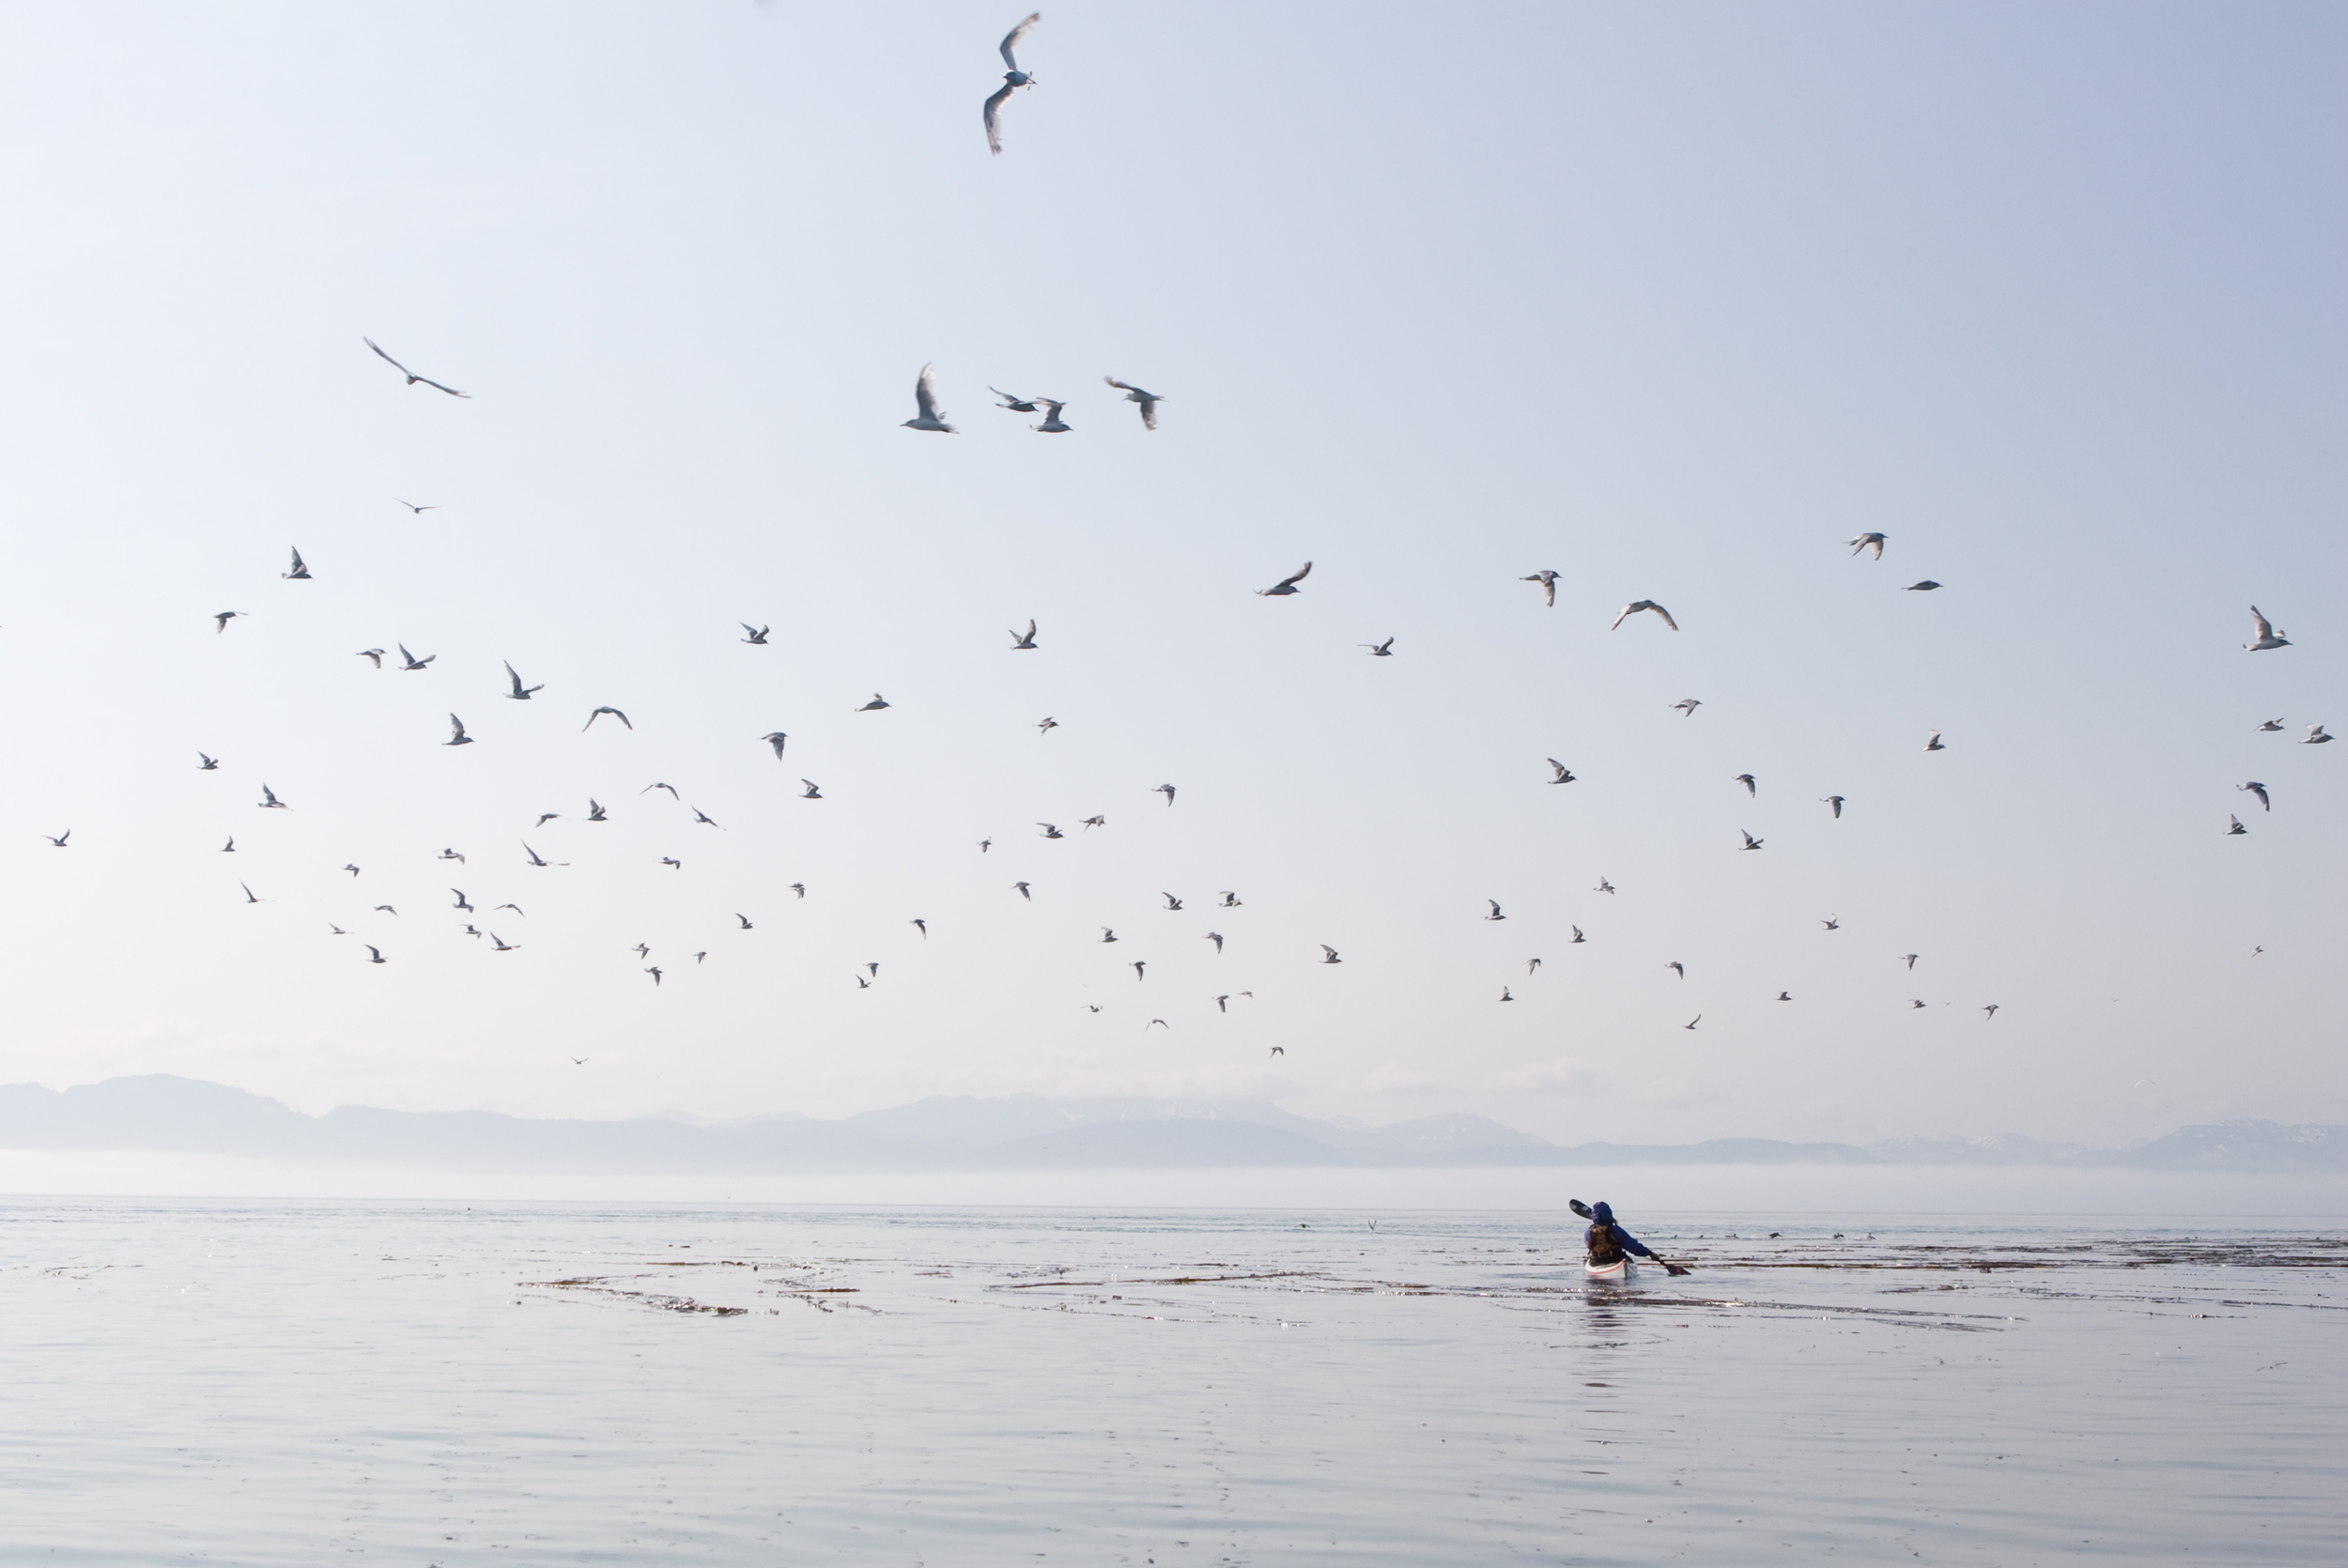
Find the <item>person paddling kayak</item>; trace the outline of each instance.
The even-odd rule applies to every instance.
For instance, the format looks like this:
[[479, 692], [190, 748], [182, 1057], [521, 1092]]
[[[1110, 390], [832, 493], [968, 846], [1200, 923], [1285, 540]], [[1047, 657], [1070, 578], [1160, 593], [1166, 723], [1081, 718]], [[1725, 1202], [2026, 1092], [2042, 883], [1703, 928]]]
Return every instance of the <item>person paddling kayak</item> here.
[[1612, 1207], [1603, 1201], [1592, 1207], [1572, 1197], [1567, 1203], [1573, 1213], [1592, 1222], [1585, 1233], [1586, 1270], [1592, 1280], [1625, 1280], [1630, 1277], [1632, 1256], [1645, 1257], [1659, 1265], [1673, 1276], [1689, 1274], [1690, 1267], [1662, 1259], [1614, 1222]]
[[1591, 1223], [1584, 1236], [1589, 1263], [1594, 1267], [1606, 1268], [1621, 1262], [1627, 1254], [1656, 1259], [1651, 1250], [1615, 1222], [1610, 1205], [1602, 1201], [1594, 1205], [1589, 1213]]

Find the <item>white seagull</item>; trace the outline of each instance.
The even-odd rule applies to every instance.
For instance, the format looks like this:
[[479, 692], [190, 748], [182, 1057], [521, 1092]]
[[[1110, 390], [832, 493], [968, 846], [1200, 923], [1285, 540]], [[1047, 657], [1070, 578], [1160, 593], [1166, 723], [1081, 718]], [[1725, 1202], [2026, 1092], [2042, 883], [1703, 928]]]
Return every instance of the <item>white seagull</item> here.
[[1555, 584], [1559, 575], [1555, 570], [1545, 569], [1519, 579], [1538, 584], [1543, 589], [1546, 604], [1553, 608]]
[[1061, 421], [1061, 412], [1066, 405], [1064, 401], [1043, 398], [1039, 400], [1046, 410], [1044, 422], [1030, 426], [1031, 430], [1042, 433], [1069, 433], [1074, 427]]
[[1155, 427], [1157, 404], [1162, 400], [1158, 395], [1113, 377], [1104, 376], [1104, 382], [1112, 387], [1124, 391], [1127, 394], [1125, 400], [1138, 404], [1144, 427], [1153, 431]]
[[1872, 547], [1875, 561], [1881, 561], [1886, 537], [1883, 533], [1869, 531], [1846, 542], [1851, 546], [1854, 556]]
[[632, 723], [625, 713], [612, 706], [598, 706], [591, 714], [585, 725], [582, 726], [582, 733], [601, 715], [610, 715], [619, 719], [626, 729], [632, 730]]
[[2334, 738], [2327, 733], [2324, 725], [2316, 724], [2309, 726], [2308, 734], [2300, 744], [2317, 745], [2330, 743]]
[[1295, 572], [1266, 590], [1258, 591], [1258, 596], [1290, 596], [1300, 592], [1296, 585], [1308, 576], [1312, 568], [1312, 562], [1308, 561]]
[[371, 339], [363, 337], [363, 342], [386, 361], [391, 363], [406, 377], [408, 385], [422, 383], [459, 398], [468, 398], [468, 394], [416, 374], [392, 357]]
[[290, 580], [314, 580], [297, 547], [291, 550], [291, 569], [280, 576]]
[[2248, 651], [2265, 651], [2291, 645], [2286, 638], [2277, 632], [2256, 607], [2252, 606], [2250, 609], [2255, 623], [2255, 641], [2243, 647]]
[[453, 731], [452, 738], [441, 744], [452, 746], [473, 744], [473, 739], [467, 734], [462, 720], [452, 713], [449, 717]]
[[1668, 627], [1676, 632], [1679, 628], [1666, 608], [1654, 601], [1642, 599], [1630, 603], [1625, 606], [1610, 627], [1610, 631], [1618, 628], [1624, 620], [1636, 613], [1650, 611], [1658, 615]]
[[934, 375], [931, 365], [925, 364], [917, 381], [916, 395], [919, 413], [915, 419], [902, 423], [904, 427], [936, 433], [957, 433], [953, 426], [946, 423], [942, 412], [936, 406]]
[[1014, 638], [1011, 651], [1036, 651], [1037, 623], [1031, 619], [1024, 634], [1015, 630], [1007, 630], [1007, 634]]
[[510, 679], [510, 689], [506, 696], [512, 699], [529, 700], [535, 692], [543, 689], [543, 684], [525, 687], [522, 683], [522, 679], [507, 661], [504, 666]]

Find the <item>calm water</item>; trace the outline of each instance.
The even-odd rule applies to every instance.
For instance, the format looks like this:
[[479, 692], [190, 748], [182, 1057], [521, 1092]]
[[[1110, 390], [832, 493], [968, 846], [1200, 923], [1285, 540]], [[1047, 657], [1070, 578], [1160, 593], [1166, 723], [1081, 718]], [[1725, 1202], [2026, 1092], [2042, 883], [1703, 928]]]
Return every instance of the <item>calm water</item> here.
[[0, 1560], [9, 1563], [762, 1564], [828, 1560], [903, 1564], [1652, 1563], [2174, 1561], [2336, 1564], [2346, 1555], [2348, 1252], [2338, 1230], [2285, 1222], [2156, 1226], [1874, 1217], [1624, 1216], [1698, 1271], [1588, 1290], [1555, 1219], [1489, 1214], [1148, 1213], [42, 1200], [0, 1205]]

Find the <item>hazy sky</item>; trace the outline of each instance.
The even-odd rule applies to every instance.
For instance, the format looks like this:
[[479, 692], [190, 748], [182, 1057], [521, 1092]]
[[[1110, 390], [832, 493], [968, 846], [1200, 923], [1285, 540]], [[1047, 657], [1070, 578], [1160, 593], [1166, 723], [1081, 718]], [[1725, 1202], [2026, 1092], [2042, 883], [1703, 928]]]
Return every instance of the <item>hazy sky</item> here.
[[[1049, 6], [995, 159], [978, 124], [1014, 5], [86, 5], [11, 9], [0, 43], [6, 547], [0, 564], [3, 1078], [56, 1084], [172, 1070], [291, 1100], [559, 1114], [848, 1112], [940, 1091], [1246, 1095], [1369, 1120], [1472, 1109], [1563, 1140], [1995, 1132], [2114, 1140], [2234, 1115], [2348, 1120], [2338, 999], [2344, 746], [2297, 745], [2310, 721], [2348, 730], [2341, 680], [2342, 12], [2332, 5]], [[989, 407], [988, 385], [1071, 399], [1064, 438]], [[960, 436], [901, 430], [926, 361]], [[1105, 372], [1166, 396], [1154, 435], [1100, 380]], [[471, 399], [402, 384], [362, 334]], [[353, 656], [399, 641], [438, 662], [409, 675]], [[2256, 602], [2298, 646], [2244, 653]], [[1667, 604], [1682, 628], [1607, 623], [1638, 597]], [[547, 689], [503, 701], [502, 659]], [[1302, 594], [1253, 596], [1309, 557]], [[1553, 611], [1521, 576], [1561, 573]], [[1880, 564], [1840, 542], [1887, 532]], [[453, 709], [479, 744], [442, 748]]]

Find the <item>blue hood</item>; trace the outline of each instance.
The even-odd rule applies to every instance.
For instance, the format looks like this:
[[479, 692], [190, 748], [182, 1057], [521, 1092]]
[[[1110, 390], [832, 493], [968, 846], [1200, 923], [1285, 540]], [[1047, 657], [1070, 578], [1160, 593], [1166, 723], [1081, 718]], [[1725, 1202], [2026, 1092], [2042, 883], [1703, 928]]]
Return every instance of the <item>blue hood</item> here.
[[1592, 1220], [1595, 1224], [1603, 1225], [1612, 1225], [1614, 1222], [1613, 1212], [1609, 1204], [1604, 1202], [1599, 1202], [1592, 1207]]

